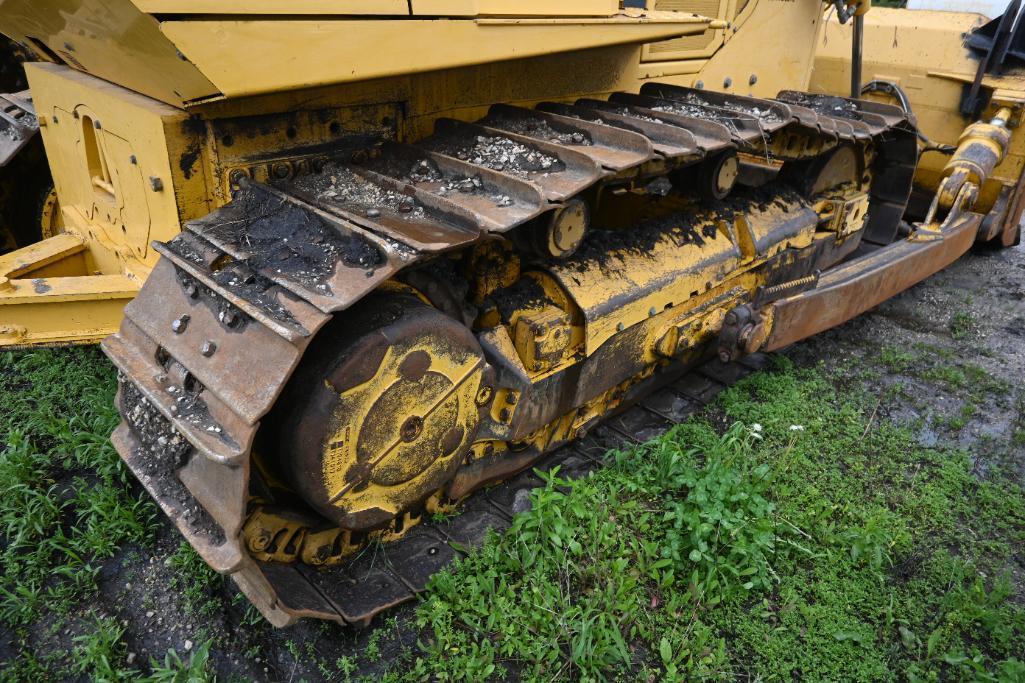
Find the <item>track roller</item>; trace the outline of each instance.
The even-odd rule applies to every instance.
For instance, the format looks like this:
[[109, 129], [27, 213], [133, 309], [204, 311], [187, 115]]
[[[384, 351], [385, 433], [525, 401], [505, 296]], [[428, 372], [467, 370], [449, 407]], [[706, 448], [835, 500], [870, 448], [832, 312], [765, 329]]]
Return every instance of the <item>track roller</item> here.
[[707, 200], [721, 200], [728, 196], [736, 184], [740, 171], [739, 158], [733, 149], [711, 157], [696, 165], [684, 168], [676, 172], [672, 178], [673, 185], [682, 190], [696, 191], [699, 196]]

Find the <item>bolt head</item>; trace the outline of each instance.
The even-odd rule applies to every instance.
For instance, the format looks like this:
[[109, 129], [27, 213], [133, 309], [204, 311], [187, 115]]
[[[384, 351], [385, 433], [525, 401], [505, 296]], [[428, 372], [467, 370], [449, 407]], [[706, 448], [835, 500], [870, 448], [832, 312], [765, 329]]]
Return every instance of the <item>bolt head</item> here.
[[163, 181], [159, 178], [155, 176], [150, 176], [149, 180], [151, 188], [154, 192], [159, 192], [163, 191], [164, 187]]
[[171, 327], [172, 331], [177, 334], [180, 334], [186, 331], [190, 318], [189, 314], [184, 314], [172, 322]]
[[216, 351], [217, 347], [216, 343], [212, 341], [205, 341], [202, 346], [201, 350], [201, 354], [205, 357], [209, 357], [213, 356]]
[[252, 538], [250, 542], [252, 548], [257, 551], [265, 551], [270, 544], [272, 538], [270, 532], [265, 529], [260, 529]]
[[419, 437], [423, 430], [424, 424], [422, 416], [415, 416], [408, 417], [400, 427], [400, 438], [407, 443], [415, 441]]

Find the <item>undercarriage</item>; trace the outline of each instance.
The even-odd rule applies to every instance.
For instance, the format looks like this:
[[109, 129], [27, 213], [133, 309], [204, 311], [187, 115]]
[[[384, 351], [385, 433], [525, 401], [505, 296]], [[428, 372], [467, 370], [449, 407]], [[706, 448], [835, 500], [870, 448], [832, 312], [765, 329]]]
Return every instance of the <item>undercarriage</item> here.
[[[423, 589], [427, 577], [453, 556], [427, 528], [433, 515], [454, 512], [477, 490], [512, 477], [713, 356], [727, 362], [782, 345], [844, 321], [948, 264], [971, 245], [982, 217], [966, 211], [964, 197], [941, 208], [927, 227], [901, 224], [918, 157], [915, 123], [898, 106], [786, 91], [772, 101], [649, 82], [638, 93], [523, 108], [497, 104], [478, 122], [439, 119], [433, 135], [413, 145], [390, 142], [334, 149], [265, 183], [235, 173], [232, 200], [157, 248], [161, 259], [104, 349], [121, 371], [119, 403], [124, 420], [113, 441], [129, 466], [210, 566], [231, 576], [271, 622], [281, 626], [305, 615], [358, 624]], [[368, 549], [384, 543], [391, 565], [363, 572]], [[488, 527], [478, 509], [467, 527]]]

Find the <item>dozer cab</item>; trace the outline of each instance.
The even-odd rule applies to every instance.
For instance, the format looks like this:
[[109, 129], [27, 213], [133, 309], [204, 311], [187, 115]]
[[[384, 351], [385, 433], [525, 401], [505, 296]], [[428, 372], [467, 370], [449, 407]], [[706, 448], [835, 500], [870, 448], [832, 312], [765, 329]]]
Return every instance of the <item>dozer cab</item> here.
[[[35, 57], [26, 66], [34, 109], [56, 190], [61, 230], [38, 243], [0, 257], [0, 344], [10, 347], [98, 341], [120, 372], [118, 402], [123, 420], [112, 438], [124, 461], [206, 562], [234, 580], [271, 623], [282, 627], [306, 616], [359, 625], [416, 593], [455, 553], [445, 542], [475, 539], [499, 512], [479, 505], [436, 529], [431, 513], [456, 511], [484, 486], [512, 477], [710, 356], [730, 361], [787, 344], [842, 323], [950, 264], [976, 243], [1015, 244], [1022, 210], [1023, 98], [1014, 15], [985, 33], [979, 17], [928, 15], [928, 38], [919, 38], [901, 15], [843, 2], [748, 0], [680, 2], [437, 0], [0, 0], [0, 29]], [[368, 562], [364, 549], [379, 543], [388, 562]]]

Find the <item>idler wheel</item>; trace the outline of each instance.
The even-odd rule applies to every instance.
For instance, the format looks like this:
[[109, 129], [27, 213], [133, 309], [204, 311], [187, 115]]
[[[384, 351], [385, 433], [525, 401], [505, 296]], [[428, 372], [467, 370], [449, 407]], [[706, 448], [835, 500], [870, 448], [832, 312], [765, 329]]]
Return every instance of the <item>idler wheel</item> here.
[[848, 183], [857, 184], [862, 182], [865, 172], [864, 151], [851, 145], [841, 145], [832, 151], [808, 161], [788, 162], [783, 167], [783, 175], [796, 189], [807, 197], [811, 198]]
[[469, 329], [410, 295], [378, 294], [340, 315], [323, 331], [285, 394], [275, 460], [288, 482], [316, 511], [343, 528], [361, 532], [382, 528], [401, 513], [415, 507], [450, 480], [475, 438], [480, 418], [476, 397], [482, 386], [485, 364], [481, 349]]

